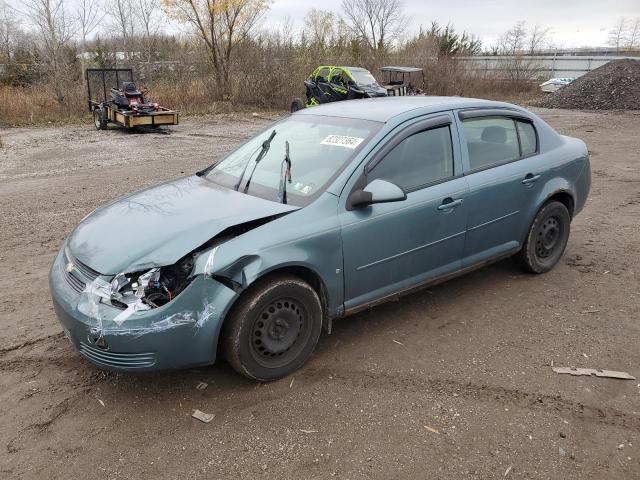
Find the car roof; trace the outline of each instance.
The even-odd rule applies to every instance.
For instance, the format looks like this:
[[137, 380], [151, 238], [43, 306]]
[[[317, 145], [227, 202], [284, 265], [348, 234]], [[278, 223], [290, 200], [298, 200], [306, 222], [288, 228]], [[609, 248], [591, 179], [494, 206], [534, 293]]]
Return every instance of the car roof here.
[[384, 67], [380, 68], [381, 71], [386, 72], [409, 73], [422, 72], [423, 70], [422, 68], [412, 67], [385, 66], [387, 67]]
[[459, 97], [431, 96], [402, 96], [400, 97], [387, 97], [355, 100], [339, 101], [303, 109], [295, 113], [295, 115], [315, 115], [375, 121], [385, 123], [397, 116], [412, 111], [421, 115], [445, 110], [465, 108], [518, 108], [506, 103], [487, 100]]

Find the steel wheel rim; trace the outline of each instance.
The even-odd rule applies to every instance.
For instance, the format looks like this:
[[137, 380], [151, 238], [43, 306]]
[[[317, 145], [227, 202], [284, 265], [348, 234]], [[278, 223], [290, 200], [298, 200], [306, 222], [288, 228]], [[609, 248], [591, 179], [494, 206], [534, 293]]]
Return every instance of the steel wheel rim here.
[[255, 361], [262, 366], [268, 368], [277, 368], [289, 363], [297, 357], [303, 349], [307, 342], [311, 332], [311, 320], [309, 312], [302, 302], [292, 298], [282, 298], [273, 301], [266, 305], [257, 316], [252, 324], [250, 343], [250, 351]]
[[536, 241], [535, 248], [536, 256], [542, 260], [546, 260], [554, 254], [558, 249], [562, 242], [564, 227], [560, 218], [554, 215], [552, 216], [546, 217], [536, 231]]

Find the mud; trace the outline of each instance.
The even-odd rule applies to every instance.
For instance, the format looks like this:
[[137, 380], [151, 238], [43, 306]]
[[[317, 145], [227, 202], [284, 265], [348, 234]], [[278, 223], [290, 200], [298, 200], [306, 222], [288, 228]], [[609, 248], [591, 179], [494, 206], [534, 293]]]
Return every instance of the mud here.
[[[334, 323], [332, 336], [323, 335], [316, 353], [301, 371], [282, 381], [263, 385], [247, 382], [225, 365], [152, 375], [128, 375], [103, 372], [82, 359], [63, 336], [52, 309], [47, 286], [48, 267], [58, 247], [73, 226], [96, 207], [123, 194], [200, 169], [269, 122], [251, 115], [188, 119], [170, 135], [137, 135], [114, 130], [97, 133], [90, 125], [0, 130], [4, 145], [0, 157], [0, 478], [123, 478], [376, 478], [476, 478], [631, 479], [640, 477], [640, 382], [554, 374], [551, 365], [601, 368], [626, 371], [640, 378], [640, 260], [640, 115], [629, 113], [590, 113], [561, 110], [538, 110], [559, 132], [585, 139], [592, 154], [593, 190], [583, 213], [575, 219], [566, 253], [558, 267], [544, 276], [526, 275], [507, 261]], [[208, 425], [190, 417], [195, 408], [216, 415]], [[209, 384], [203, 391], [196, 388], [201, 381]]]

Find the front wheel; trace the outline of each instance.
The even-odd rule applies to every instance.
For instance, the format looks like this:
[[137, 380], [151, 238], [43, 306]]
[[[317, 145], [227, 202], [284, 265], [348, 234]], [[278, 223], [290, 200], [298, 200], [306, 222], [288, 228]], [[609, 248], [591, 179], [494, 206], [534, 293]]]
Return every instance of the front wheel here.
[[232, 309], [223, 327], [223, 349], [226, 359], [237, 372], [253, 380], [262, 381], [271, 381], [287, 376], [302, 366], [314, 349], [320, 336], [322, 324], [322, 307], [318, 295], [313, 288], [299, 278], [289, 275], [274, 275], [260, 282], [245, 292]]
[[304, 105], [301, 99], [300, 98], [296, 98], [292, 101], [291, 108], [291, 113], [295, 113], [297, 111], [304, 109]]
[[570, 234], [570, 215], [565, 205], [556, 201], [551, 201], [543, 206], [536, 216], [529, 230], [523, 248], [513, 257], [523, 269], [533, 273], [544, 273], [550, 271], [557, 263], [563, 255]]

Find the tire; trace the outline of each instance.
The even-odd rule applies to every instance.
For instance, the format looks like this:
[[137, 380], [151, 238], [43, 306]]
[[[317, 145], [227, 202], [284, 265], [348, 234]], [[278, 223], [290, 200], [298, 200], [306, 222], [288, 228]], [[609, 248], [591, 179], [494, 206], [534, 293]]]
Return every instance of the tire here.
[[107, 126], [106, 112], [103, 107], [98, 107], [93, 110], [93, 115], [94, 125], [96, 128], [96, 130], [105, 130]]
[[565, 205], [556, 201], [552, 201], [545, 204], [538, 212], [527, 234], [523, 247], [514, 257], [519, 266], [525, 270], [537, 274], [546, 273], [554, 267], [563, 255], [569, 237], [571, 217]]
[[297, 277], [290, 275], [275, 275], [262, 280], [244, 293], [233, 307], [223, 327], [222, 336], [222, 347], [225, 358], [237, 372], [250, 379], [258, 381], [273, 381], [289, 375], [303, 365], [315, 348], [321, 332], [322, 322], [322, 307], [318, 295], [312, 287]]
[[296, 98], [292, 101], [291, 106], [291, 113], [295, 113], [297, 111], [304, 109], [304, 105], [301, 99], [300, 98]]

